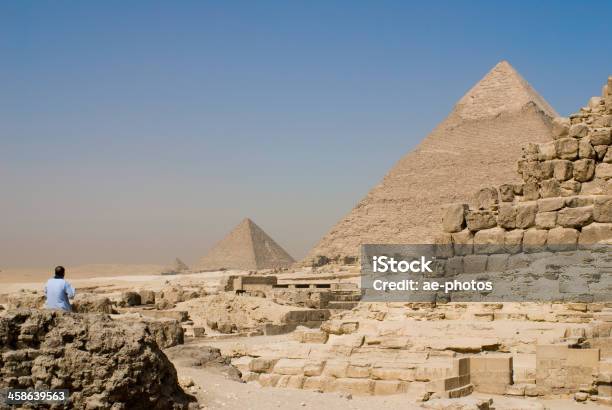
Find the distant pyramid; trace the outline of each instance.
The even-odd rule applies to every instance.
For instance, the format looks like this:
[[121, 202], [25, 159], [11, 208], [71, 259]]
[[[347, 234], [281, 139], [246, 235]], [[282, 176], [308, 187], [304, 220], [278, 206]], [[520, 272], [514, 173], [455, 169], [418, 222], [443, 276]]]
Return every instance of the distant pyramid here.
[[478, 191], [484, 184], [493, 186], [514, 181], [519, 182], [516, 170], [516, 158], [520, 156], [521, 146], [528, 142], [543, 142], [551, 139], [551, 119], [558, 116], [554, 110], [520, 75], [507, 61], [501, 61], [459, 101], [446, 119], [411, 152], [399, 160], [379, 185], [375, 186], [355, 207], [350, 213], [336, 224], [309, 253], [305, 260], [306, 264], [321, 255], [331, 259], [358, 256], [360, 245], [370, 243], [430, 243], [439, 231], [443, 204], [466, 201], [462, 193]]
[[213, 247], [200, 261], [200, 270], [237, 269], [252, 270], [287, 267], [295, 262], [293, 258], [257, 225], [247, 217], [238, 225], [222, 240]]
[[175, 274], [184, 272], [189, 270], [189, 267], [181, 260], [177, 257], [174, 262], [170, 265], [164, 268], [163, 273], [166, 274]]

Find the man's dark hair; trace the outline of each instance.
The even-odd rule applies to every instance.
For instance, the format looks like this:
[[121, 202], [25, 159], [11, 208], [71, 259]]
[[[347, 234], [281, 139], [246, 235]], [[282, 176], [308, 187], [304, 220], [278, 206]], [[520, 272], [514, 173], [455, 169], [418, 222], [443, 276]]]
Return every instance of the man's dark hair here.
[[63, 266], [57, 266], [55, 269], [55, 278], [63, 279], [65, 274], [65, 270]]

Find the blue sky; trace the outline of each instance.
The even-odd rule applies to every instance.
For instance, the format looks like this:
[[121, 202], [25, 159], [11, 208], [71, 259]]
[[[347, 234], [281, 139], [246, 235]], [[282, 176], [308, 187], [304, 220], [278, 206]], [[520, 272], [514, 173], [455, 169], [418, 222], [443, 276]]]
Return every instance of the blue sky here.
[[166, 263], [177, 255], [192, 263], [245, 216], [251, 217], [296, 257], [300, 257], [405, 154], [446, 116], [455, 102], [497, 62], [506, 58], [560, 114], [570, 114], [596, 94], [612, 71], [612, 2], [602, 1], [579, 2], [403, 1], [192, 1], [3, 1], [0, 6], [0, 183], [3, 192], [0, 204], [0, 266], [34, 266], [107, 262], [126, 263]]

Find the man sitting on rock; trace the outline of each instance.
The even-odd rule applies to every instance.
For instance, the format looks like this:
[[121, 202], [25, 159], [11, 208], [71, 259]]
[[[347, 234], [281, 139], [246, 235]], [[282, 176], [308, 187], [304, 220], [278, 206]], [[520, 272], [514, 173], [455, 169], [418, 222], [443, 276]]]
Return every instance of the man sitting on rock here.
[[44, 290], [46, 297], [46, 303], [45, 307], [48, 309], [58, 309], [71, 312], [72, 308], [68, 300], [74, 298], [75, 294], [75, 290], [68, 282], [64, 280], [65, 270], [63, 266], [57, 266], [55, 269], [55, 274], [54, 278], [48, 280]]

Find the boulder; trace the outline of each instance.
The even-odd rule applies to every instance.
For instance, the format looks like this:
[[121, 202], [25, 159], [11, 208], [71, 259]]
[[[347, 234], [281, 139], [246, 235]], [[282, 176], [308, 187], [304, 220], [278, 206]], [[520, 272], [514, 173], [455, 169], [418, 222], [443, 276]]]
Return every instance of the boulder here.
[[179, 385], [176, 370], [148, 332], [145, 324], [122, 323], [102, 314], [79, 314], [57, 311], [18, 310], [0, 313], [0, 349], [2, 353], [0, 389], [69, 389], [72, 408], [95, 409], [109, 408], [145, 410], [156, 409], [189, 409], [195, 404], [195, 399], [183, 392]]
[[113, 305], [109, 298], [102, 296], [94, 294], [81, 294], [77, 293], [74, 299], [71, 303], [72, 305], [73, 311], [80, 313], [103, 313], [110, 314], [114, 313]]
[[443, 228], [445, 232], [459, 232], [464, 228], [465, 224], [465, 215], [468, 210], [468, 206], [465, 204], [452, 204], [447, 206], [443, 219]]
[[123, 292], [121, 295], [121, 305], [126, 306], [137, 306], [141, 304], [141, 299], [140, 295], [136, 292], [133, 292], [129, 291], [127, 292]]

